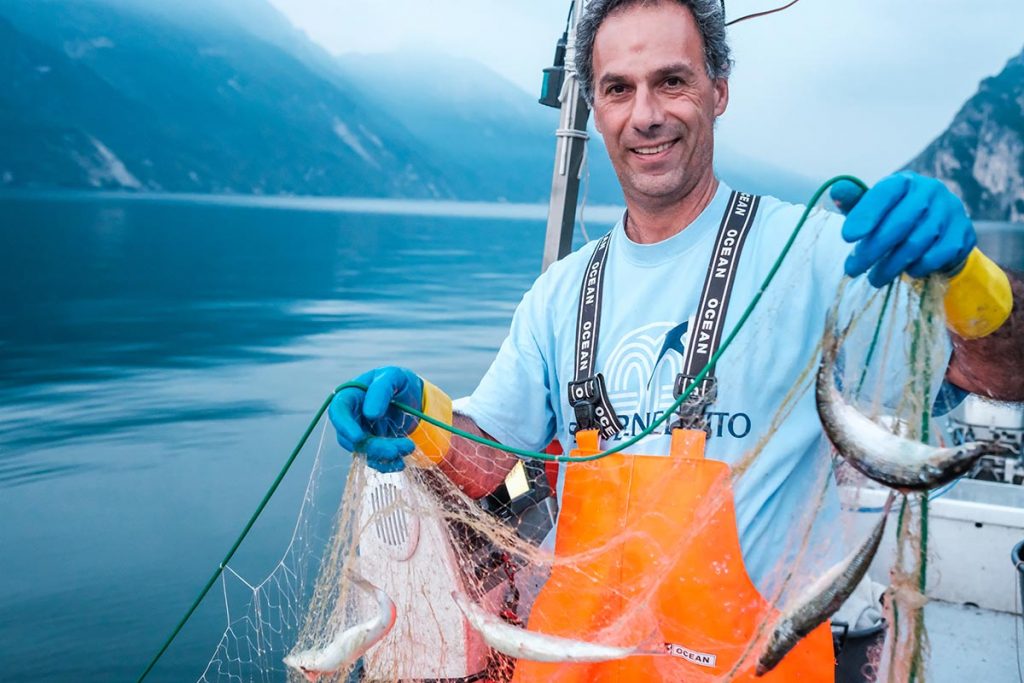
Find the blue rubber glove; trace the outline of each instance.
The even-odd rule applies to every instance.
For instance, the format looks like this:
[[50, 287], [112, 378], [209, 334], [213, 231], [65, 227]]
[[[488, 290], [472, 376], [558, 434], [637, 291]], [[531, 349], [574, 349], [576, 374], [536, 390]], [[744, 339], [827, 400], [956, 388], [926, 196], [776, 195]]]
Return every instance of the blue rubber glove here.
[[868, 280], [874, 287], [883, 287], [904, 272], [917, 279], [938, 272], [955, 273], [963, 264], [976, 243], [976, 233], [960, 199], [939, 181], [910, 172], [902, 172], [886, 177], [862, 196], [849, 213], [842, 231], [843, 240], [857, 243], [845, 264], [845, 272], [853, 278], [870, 270]]
[[405, 466], [403, 457], [415, 451], [415, 444], [407, 436], [418, 426], [419, 418], [406, 414], [391, 404], [392, 399], [418, 409], [422, 408], [423, 382], [413, 371], [397, 367], [383, 367], [364, 373], [352, 381], [367, 385], [367, 391], [349, 387], [337, 393], [330, 405], [328, 413], [336, 432], [338, 443], [347, 450], [365, 453], [368, 465], [379, 472], [388, 473], [401, 471]]

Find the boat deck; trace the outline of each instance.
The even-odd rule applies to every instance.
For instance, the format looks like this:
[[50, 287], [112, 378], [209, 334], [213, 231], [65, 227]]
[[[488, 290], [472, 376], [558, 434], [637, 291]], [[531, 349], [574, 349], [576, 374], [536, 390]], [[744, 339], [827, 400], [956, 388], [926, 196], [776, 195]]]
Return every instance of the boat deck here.
[[[1024, 538], [1024, 487], [964, 479], [959, 484], [931, 502], [927, 591], [930, 601], [925, 608], [925, 622], [930, 644], [929, 664], [925, 679], [937, 683], [1024, 683], [1024, 678], [1018, 672], [1018, 657], [1024, 670], [1024, 655], [1019, 651], [1014, 629], [1018, 629], [1019, 643], [1024, 648], [1024, 627], [1021, 622], [1018, 574], [1011, 560], [1011, 549]], [[862, 538], [868, 533], [888, 492], [883, 488], [862, 487], [841, 487], [844, 506], [852, 521], [855, 538]], [[886, 586], [895, 553], [895, 524], [889, 524], [881, 546], [869, 573], [874, 582]]]
[[925, 621], [930, 643], [930, 659], [925, 679], [933, 683], [1010, 683], [1024, 680], [1019, 673], [1018, 660], [1024, 669], [1024, 661], [1016, 644], [1014, 629], [1024, 646], [1024, 636], [1021, 632], [1021, 617], [1014, 614], [932, 600], [925, 608]]

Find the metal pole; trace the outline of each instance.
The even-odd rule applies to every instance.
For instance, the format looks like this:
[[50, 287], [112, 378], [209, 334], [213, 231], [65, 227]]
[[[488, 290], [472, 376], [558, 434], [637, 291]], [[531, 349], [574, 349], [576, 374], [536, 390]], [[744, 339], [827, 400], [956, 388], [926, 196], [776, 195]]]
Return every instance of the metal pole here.
[[559, 128], [556, 132], [556, 150], [542, 267], [542, 272], [552, 264], [570, 253], [572, 244], [580, 185], [580, 170], [585, 157], [587, 140], [587, 125], [590, 109], [581, 95], [575, 69], [575, 49], [576, 29], [585, 5], [585, 0], [575, 0], [566, 51], [566, 75], [560, 98], [562, 103]]

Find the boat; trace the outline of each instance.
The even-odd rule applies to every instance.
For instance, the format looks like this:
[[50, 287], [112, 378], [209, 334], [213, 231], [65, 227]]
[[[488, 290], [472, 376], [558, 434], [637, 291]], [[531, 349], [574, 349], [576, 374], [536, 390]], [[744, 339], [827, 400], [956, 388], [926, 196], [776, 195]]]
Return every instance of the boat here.
[[[946, 489], [931, 493], [929, 504], [928, 548], [926, 586], [925, 625], [930, 645], [925, 680], [941, 683], [959, 683], [972, 680], [999, 682], [1019, 680], [1021, 600], [1021, 587], [1024, 571], [1021, 543], [1024, 539], [1024, 458], [1021, 451], [1024, 434], [1024, 406], [993, 402], [971, 395], [938, 424], [951, 442], [981, 439], [1001, 442], [1015, 449], [1015, 456], [982, 458], [971, 472]], [[889, 491], [859, 485], [840, 487], [844, 511], [854, 536], [868, 533]], [[896, 551], [896, 524], [889, 524], [881, 546], [868, 574], [872, 582], [887, 586]], [[877, 638], [878, 632], [866, 632], [860, 638]]]

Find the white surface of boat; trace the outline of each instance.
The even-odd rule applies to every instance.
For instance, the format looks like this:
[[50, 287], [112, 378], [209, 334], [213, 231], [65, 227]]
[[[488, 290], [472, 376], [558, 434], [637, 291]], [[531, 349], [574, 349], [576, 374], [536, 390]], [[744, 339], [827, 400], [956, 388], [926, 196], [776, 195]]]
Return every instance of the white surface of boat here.
[[[1011, 560], [1011, 551], [1024, 537], [1024, 487], [965, 478], [943, 495], [930, 501], [928, 543], [927, 594], [931, 601], [925, 606], [925, 620], [930, 646], [926, 680], [938, 683], [962, 683], [966, 681], [1001, 683], [1021, 680], [1018, 665], [1024, 640], [1021, 625], [1018, 571]], [[885, 489], [841, 487], [845, 513], [852, 517], [851, 534], [867, 534], [887, 494]], [[890, 523], [881, 547], [869, 574], [872, 580], [885, 585], [889, 582], [888, 570], [894, 561], [896, 524]]]

